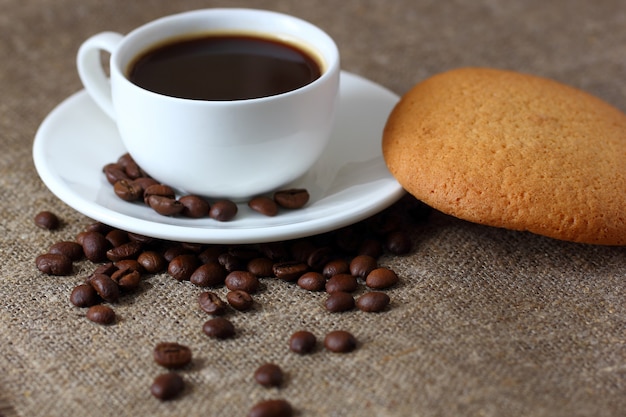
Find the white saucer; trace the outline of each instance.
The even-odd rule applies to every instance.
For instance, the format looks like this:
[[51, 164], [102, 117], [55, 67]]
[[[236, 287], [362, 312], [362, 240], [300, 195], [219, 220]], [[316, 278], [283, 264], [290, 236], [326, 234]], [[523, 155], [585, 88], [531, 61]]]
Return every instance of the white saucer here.
[[343, 71], [341, 77], [340, 101], [335, 128], [330, 144], [321, 158], [307, 174], [286, 187], [307, 188], [312, 198], [303, 209], [281, 212], [275, 217], [264, 216], [249, 209], [246, 204], [240, 204], [236, 218], [228, 222], [219, 222], [209, 218], [197, 219], [161, 216], [142, 204], [129, 203], [119, 199], [102, 173], [102, 167], [107, 163], [116, 161], [125, 151], [115, 125], [92, 101], [84, 90], [69, 97], [55, 108], [42, 123], [35, 137], [33, 152], [35, 166], [42, 180], [55, 195], [71, 207], [93, 219], [124, 230], [162, 239], [198, 243], [256, 243], [298, 238], [330, 231], [362, 220], [388, 207], [401, 197], [404, 191], [387, 169], [381, 154], [381, 133], [388, 116], [399, 97], [376, 83]]

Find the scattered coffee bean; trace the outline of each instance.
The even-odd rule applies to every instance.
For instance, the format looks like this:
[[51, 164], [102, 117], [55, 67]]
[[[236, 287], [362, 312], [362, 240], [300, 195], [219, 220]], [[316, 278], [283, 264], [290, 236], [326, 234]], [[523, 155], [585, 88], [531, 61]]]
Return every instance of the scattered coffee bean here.
[[380, 267], [373, 270], [369, 273], [366, 279], [366, 285], [371, 288], [378, 289], [385, 289], [393, 286], [399, 282], [399, 279], [396, 273], [392, 270], [388, 268], [384, 267]]
[[356, 303], [357, 308], [362, 311], [367, 312], [380, 312], [386, 309], [390, 302], [390, 297], [386, 294], [381, 292], [373, 291], [364, 294], [357, 298]]
[[145, 269], [137, 260], [133, 259], [123, 259], [118, 261], [114, 262], [114, 266], [119, 270], [128, 270], [135, 271], [141, 274], [145, 273]]
[[223, 315], [226, 311], [226, 304], [219, 296], [219, 295], [213, 292], [202, 292], [198, 297], [198, 302], [201, 309], [207, 313], [213, 315]]
[[198, 196], [194, 195], [186, 195], [179, 198], [179, 202], [182, 204], [183, 208], [181, 214], [186, 217], [195, 218], [202, 218], [208, 216], [210, 208], [209, 203], [204, 199]]
[[81, 259], [84, 255], [83, 250], [81, 245], [76, 242], [70, 241], [60, 241], [55, 243], [49, 248], [48, 253], [53, 254], [61, 254], [66, 256], [73, 261], [77, 261]]
[[325, 301], [324, 305], [327, 311], [334, 313], [347, 311], [352, 310], [355, 306], [355, 302], [354, 298], [350, 293], [342, 291], [337, 291], [331, 293]]
[[119, 269], [111, 275], [111, 279], [116, 283], [121, 290], [127, 291], [131, 291], [139, 287], [141, 280], [141, 274], [139, 271], [129, 268], [125, 268], [123, 269]]
[[183, 254], [177, 256], [169, 262], [167, 271], [169, 275], [179, 281], [184, 281], [189, 280], [194, 271], [198, 268], [199, 261], [195, 255], [189, 254]]
[[151, 273], [159, 273], [165, 270], [167, 266], [167, 263], [163, 255], [155, 251], [145, 251], [138, 256], [137, 261], [142, 265], [146, 272]]
[[302, 288], [309, 291], [321, 291], [325, 289], [326, 282], [326, 278], [320, 273], [311, 271], [303, 274], [297, 281], [297, 285]]
[[89, 307], [86, 314], [87, 319], [95, 323], [100, 324], [106, 325], [113, 324], [116, 318], [116, 314], [112, 308], [105, 305], [100, 304]]
[[233, 337], [235, 334], [235, 328], [231, 321], [222, 317], [216, 317], [205, 322], [203, 326], [203, 332], [208, 336], [213, 338], [222, 339], [227, 339]]
[[378, 240], [374, 239], [366, 239], [361, 245], [358, 250], [358, 255], [365, 255], [373, 257], [374, 259], [378, 259], [383, 253], [383, 247], [382, 243]]
[[156, 345], [153, 351], [153, 357], [156, 363], [167, 368], [181, 368], [189, 364], [192, 359], [192, 351], [188, 346], [173, 342], [161, 342]]
[[292, 334], [289, 340], [289, 346], [290, 350], [296, 353], [301, 354], [307, 354], [313, 352], [316, 346], [317, 340], [314, 334], [305, 330], [301, 330], [303, 331], [298, 331]]
[[73, 269], [73, 264], [71, 259], [65, 255], [61, 254], [56, 254], [48, 253], [37, 256], [35, 262], [38, 270], [48, 275], [64, 276], [72, 274]]
[[114, 229], [105, 234], [106, 240], [112, 245], [110, 246], [116, 247], [120, 246], [126, 243], [130, 240], [127, 232], [119, 229]]
[[72, 291], [70, 295], [70, 302], [77, 307], [90, 307], [99, 303], [100, 299], [96, 291], [91, 285], [87, 284], [80, 284], [75, 287]]
[[84, 254], [88, 260], [94, 263], [102, 262], [107, 260], [106, 254], [111, 245], [110, 244], [102, 233], [94, 231], [90, 231], [83, 234], [81, 240]]
[[293, 417], [294, 411], [291, 405], [288, 401], [281, 399], [275, 399], [273, 400], [265, 400], [258, 403], [249, 410], [248, 417]]
[[42, 211], [35, 215], [34, 220], [35, 225], [43, 229], [50, 230], [55, 230], [60, 226], [60, 221], [56, 214], [49, 211]]
[[219, 200], [214, 202], [210, 209], [209, 214], [210, 217], [218, 221], [222, 221], [223, 222], [232, 220], [236, 215], [238, 211], [238, 207], [233, 201], [227, 200]]
[[412, 242], [410, 238], [406, 232], [402, 231], [396, 231], [389, 233], [386, 239], [386, 247], [392, 254], [397, 255], [404, 255], [410, 252], [412, 248]]
[[278, 365], [271, 363], [267, 363], [262, 365], [255, 371], [254, 376], [255, 381], [261, 385], [268, 387], [279, 387], [283, 383], [284, 375], [282, 369]]
[[189, 279], [192, 284], [202, 287], [210, 287], [222, 285], [224, 284], [227, 273], [226, 269], [216, 261], [201, 265], [192, 273]]
[[327, 278], [329, 278], [337, 274], [350, 273], [350, 269], [348, 261], [341, 259], [336, 259], [327, 263], [324, 267], [322, 271], [323, 275]]
[[256, 197], [252, 199], [248, 202], [248, 206], [253, 210], [263, 215], [271, 217], [277, 215], [279, 210], [276, 202], [268, 197], [260, 196], [262, 197]]
[[154, 380], [150, 388], [150, 391], [153, 396], [164, 401], [171, 400], [179, 396], [183, 392], [185, 385], [184, 379], [178, 374], [173, 372], [158, 375]]
[[325, 283], [325, 288], [328, 293], [338, 292], [336, 291], [348, 292], [348, 293], [356, 291], [358, 284], [356, 277], [352, 275], [348, 274], [337, 274], [332, 277]]
[[273, 197], [275, 202], [280, 206], [287, 209], [297, 209], [301, 208], [308, 202], [310, 197], [308, 191], [305, 189], [290, 189], [288, 190], [282, 190], [275, 192]]
[[108, 302], [115, 303], [119, 298], [119, 285], [108, 276], [103, 274], [94, 274], [89, 280], [90, 283], [102, 299]]
[[307, 264], [310, 269], [317, 271], [321, 271], [326, 264], [335, 256], [333, 248], [326, 246], [312, 251], [309, 255], [307, 259]]
[[332, 352], [339, 353], [347, 353], [352, 351], [356, 348], [357, 342], [355, 337], [349, 332], [341, 330], [332, 331], [327, 334], [324, 340], [324, 345], [326, 349]]
[[227, 275], [225, 280], [225, 284], [228, 289], [232, 291], [238, 290], [242, 290], [250, 294], [256, 293], [258, 291], [260, 284], [258, 279], [255, 275], [248, 271], [233, 271]]
[[359, 255], [354, 257], [350, 263], [350, 273], [355, 276], [361, 278], [365, 279], [369, 273], [377, 267], [377, 261], [374, 257], [367, 255]]
[[138, 242], [134, 241], [129, 241], [131, 242], [124, 243], [116, 247], [109, 249], [106, 253], [106, 257], [111, 261], [115, 262], [126, 259], [134, 259], [139, 255], [142, 248], [142, 244]]
[[280, 262], [273, 265], [273, 272], [276, 277], [283, 280], [288, 282], [295, 281], [303, 274], [308, 271], [308, 264], [298, 261], [286, 261], [284, 262]]
[[252, 296], [248, 292], [241, 290], [234, 290], [227, 293], [226, 298], [229, 304], [235, 309], [239, 311], [246, 311], [252, 308], [254, 302]]
[[273, 267], [274, 263], [271, 259], [263, 257], [259, 257], [249, 260], [247, 266], [247, 270], [252, 273], [258, 277], [269, 277], [273, 276]]

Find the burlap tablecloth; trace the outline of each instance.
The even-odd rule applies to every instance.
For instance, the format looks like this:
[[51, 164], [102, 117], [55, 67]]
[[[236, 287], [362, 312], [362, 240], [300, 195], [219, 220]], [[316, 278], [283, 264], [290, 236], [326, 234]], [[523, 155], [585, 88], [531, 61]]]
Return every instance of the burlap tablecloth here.
[[[617, 416], [626, 415], [626, 248], [595, 247], [561, 242], [537, 236], [479, 226], [435, 213], [427, 225], [414, 225], [410, 230], [416, 248], [409, 256], [385, 256], [380, 262], [398, 271], [402, 284], [388, 292], [393, 299], [390, 310], [381, 314], [348, 313], [331, 315], [322, 308], [323, 294], [312, 294], [275, 280], [266, 280], [255, 311], [232, 317], [241, 330], [235, 340], [217, 343], [203, 335], [200, 328], [207, 316], [196, 308], [197, 287], [178, 283], [165, 274], [148, 278], [141, 293], [115, 306], [121, 321], [110, 327], [93, 325], [67, 300], [70, 290], [91, 269], [87, 263], [79, 264], [73, 277], [49, 277], [37, 272], [33, 259], [57, 240], [72, 238], [91, 221], [65, 205], [48, 191], [36, 174], [31, 155], [33, 137], [41, 121], [60, 101], [81, 88], [73, 62], [78, 45], [90, 35], [103, 30], [125, 32], [153, 18], [183, 10], [221, 5], [266, 8], [292, 13], [322, 26], [338, 40], [344, 69], [365, 76], [400, 94], [431, 74], [459, 66], [480, 65], [512, 69], [550, 77], [584, 89], [626, 111], [626, 8], [621, 0], [435, 1], [242, 1], [0, 0], [0, 415], [39, 416], [244, 415], [256, 401], [266, 398], [288, 398], [300, 416]], [[196, 358], [192, 366], [182, 371], [189, 388], [181, 399], [164, 404], [151, 397], [148, 386], [161, 369], [150, 358], [155, 342], [173, 339], [192, 346]], [[306, 327], [320, 337], [337, 327], [352, 331], [361, 343], [355, 352], [345, 355], [330, 354], [322, 349], [310, 356], [295, 356], [285, 347], [290, 333]], [[255, 367], [268, 360], [281, 364], [288, 377], [282, 389], [264, 389], [251, 380]], [[61, 229], [51, 233], [34, 227], [33, 216], [42, 209], [54, 211], [64, 220]]]

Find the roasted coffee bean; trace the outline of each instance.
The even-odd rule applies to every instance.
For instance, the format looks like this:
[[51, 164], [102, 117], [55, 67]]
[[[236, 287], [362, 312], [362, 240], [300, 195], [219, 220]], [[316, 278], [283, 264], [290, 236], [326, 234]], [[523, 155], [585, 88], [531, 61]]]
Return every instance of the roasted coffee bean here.
[[150, 195], [148, 198], [148, 205], [156, 212], [161, 215], [166, 216], [175, 216], [179, 214], [183, 211], [184, 207], [180, 202], [174, 198], [156, 195]]
[[168, 263], [172, 261], [175, 258], [180, 255], [188, 255], [193, 253], [191, 251], [180, 244], [176, 244], [171, 246], [170, 246], [163, 252], [163, 256]]
[[225, 284], [228, 289], [232, 291], [237, 290], [241, 290], [245, 291], [250, 294], [256, 293], [258, 291], [260, 284], [258, 278], [253, 274], [247, 271], [233, 271], [227, 275], [225, 280]]
[[294, 411], [291, 405], [287, 400], [281, 399], [274, 399], [272, 400], [265, 400], [258, 403], [250, 409], [247, 417], [291, 417], [294, 415]]
[[93, 287], [101, 298], [106, 301], [112, 303], [116, 302], [119, 298], [119, 285], [108, 276], [103, 274], [95, 274], [90, 277], [89, 282]]
[[261, 385], [268, 387], [278, 387], [282, 384], [284, 379], [284, 375], [281, 367], [276, 364], [272, 363], [265, 363], [256, 369], [254, 376], [255, 381]]
[[287, 247], [284, 242], [271, 242], [260, 244], [259, 247], [261, 253], [274, 262], [278, 262], [286, 260], [289, 256], [289, 252]]
[[153, 185], [158, 184], [158, 182], [152, 178], [148, 177], [140, 177], [133, 180], [133, 183], [138, 186], [141, 187], [142, 191], [142, 197], [145, 193], [145, 190], [149, 187]]
[[106, 253], [106, 257], [111, 261], [116, 262], [122, 260], [129, 259], [133, 259], [137, 257], [140, 253], [142, 248], [142, 243], [131, 241], [110, 249]]
[[396, 231], [388, 234], [386, 238], [386, 242], [385, 244], [388, 251], [395, 255], [404, 255], [410, 252], [412, 248], [412, 242], [408, 234], [403, 231]]
[[142, 200], [144, 191], [140, 185], [133, 181], [129, 179], [122, 179], [114, 183], [113, 189], [116, 196], [125, 201], [132, 202]]
[[358, 284], [356, 277], [350, 274], [337, 274], [330, 278], [325, 284], [325, 288], [328, 293], [332, 293], [338, 291], [348, 292], [348, 293], [356, 291]]
[[73, 264], [71, 259], [65, 255], [61, 254], [54, 254], [48, 253], [37, 256], [35, 262], [38, 270], [48, 275], [64, 276], [72, 274], [73, 269]]
[[254, 302], [252, 296], [248, 292], [241, 290], [234, 290], [227, 293], [226, 298], [229, 304], [235, 309], [239, 311], [246, 311], [252, 308]]
[[227, 307], [226, 303], [219, 297], [219, 295], [213, 292], [202, 292], [198, 297], [198, 302], [201, 309], [205, 312], [212, 315], [221, 315], [226, 313]]
[[225, 250], [222, 246], [218, 245], [212, 245], [205, 248], [198, 254], [198, 258], [202, 263], [219, 262], [219, 256], [225, 252]]
[[258, 257], [260, 258], [255, 258], [248, 261], [246, 269], [258, 277], [269, 277], [273, 276], [273, 267], [274, 263], [271, 259], [263, 257]]
[[252, 198], [248, 203], [248, 206], [253, 210], [263, 215], [271, 217], [277, 215], [279, 210], [276, 202], [273, 199], [263, 196]]
[[308, 271], [308, 265], [305, 263], [297, 261], [286, 261], [284, 262], [280, 262], [273, 265], [273, 272], [276, 277], [283, 280], [288, 282], [295, 281], [306, 272]]
[[145, 246], [153, 243], [157, 240], [153, 237], [152, 237], [136, 233], [128, 232], [127, 235], [128, 233], [129, 240], [141, 243]]
[[159, 253], [155, 251], [145, 251], [138, 256], [137, 261], [148, 273], [158, 273], [163, 271], [167, 268], [167, 263], [164, 257]]
[[222, 285], [224, 284], [227, 273], [225, 268], [216, 261], [201, 265], [192, 273], [189, 279], [192, 284], [202, 287], [210, 287]]
[[357, 255], [365, 255], [373, 257], [374, 259], [378, 259], [383, 253], [383, 246], [379, 240], [373, 239], [365, 239], [362, 243], [358, 250]]
[[186, 242], [182, 242], [180, 245], [185, 249], [192, 253], [197, 254], [201, 253], [204, 249], [204, 245], [201, 243]]
[[198, 196], [194, 195], [186, 195], [179, 198], [179, 202], [183, 205], [183, 208], [181, 214], [186, 217], [195, 218], [202, 218], [208, 216], [209, 211], [210, 207], [209, 203], [204, 199]]
[[119, 269], [112, 274], [111, 278], [114, 282], [118, 284], [119, 288], [126, 291], [130, 291], [138, 288], [141, 282], [141, 274], [139, 271], [131, 269]]
[[290, 260], [305, 263], [307, 262], [309, 257], [317, 248], [310, 240], [299, 240], [292, 243], [290, 248], [291, 258]]
[[362, 311], [367, 312], [380, 312], [386, 309], [390, 302], [390, 297], [386, 294], [382, 292], [373, 291], [365, 293], [357, 298], [356, 303], [357, 308]]
[[114, 228], [104, 223], [98, 221], [88, 224], [84, 231], [87, 232], [96, 232], [100, 233], [105, 236], [108, 233]]
[[145, 273], [145, 269], [137, 260], [133, 259], [121, 259], [123, 260], [115, 261], [114, 266], [119, 270], [129, 270], [136, 271], [141, 274]]
[[60, 226], [60, 221], [56, 214], [49, 211], [42, 211], [35, 215], [34, 220], [35, 225], [43, 229], [50, 230], [55, 230]]
[[61, 254], [66, 256], [73, 261], [77, 261], [81, 259], [84, 255], [83, 250], [81, 245], [76, 242], [70, 241], [60, 241], [55, 243], [49, 248], [48, 253], [53, 254]]
[[174, 399], [180, 395], [184, 391], [185, 385], [184, 379], [178, 374], [174, 372], [170, 372], [157, 376], [154, 380], [150, 388], [151, 394], [159, 400], [166, 401]]
[[169, 262], [167, 271], [169, 275], [179, 281], [184, 281], [189, 280], [194, 271], [199, 267], [199, 261], [195, 255], [191, 254], [184, 254], [177, 256]]
[[115, 265], [115, 264], [111, 262], [108, 262], [97, 266], [95, 270], [93, 271], [92, 276], [98, 274], [102, 274], [110, 276], [118, 269]]
[[145, 174], [129, 153], [125, 153], [117, 159], [117, 164], [121, 166], [129, 177], [135, 179], [144, 176]]
[[297, 285], [302, 288], [309, 291], [321, 291], [325, 289], [326, 279], [321, 273], [317, 272], [310, 271], [305, 273], [297, 279]]
[[116, 183], [121, 180], [128, 180], [130, 179], [126, 173], [123, 167], [118, 164], [114, 163], [110, 163], [103, 167], [103, 171], [108, 182], [112, 185]]
[[307, 354], [313, 352], [316, 346], [317, 340], [314, 334], [309, 331], [302, 330], [296, 332], [292, 334], [289, 340], [289, 346], [290, 350], [296, 353], [301, 354]]
[[107, 260], [106, 254], [111, 245], [110, 244], [102, 233], [91, 231], [84, 234], [81, 240], [84, 254], [88, 260], [94, 263], [102, 262]]
[[70, 302], [77, 307], [89, 307], [97, 304], [100, 302], [100, 298], [94, 288], [89, 284], [80, 284], [75, 287], [72, 291], [70, 295]]
[[351, 310], [355, 307], [355, 302], [354, 298], [350, 293], [341, 291], [338, 291], [331, 293], [325, 301], [324, 305], [327, 310], [334, 313], [339, 312], [343, 312]]
[[227, 252], [218, 255], [218, 262], [225, 268], [227, 272], [232, 272], [237, 271], [246, 270], [246, 262], [232, 254]]
[[327, 278], [330, 278], [335, 275], [340, 274], [350, 273], [349, 262], [343, 259], [336, 259], [327, 263], [324, 267], [322, 271], [323, 275]]
[[326, 349], [332, 352], [339, 353], [347, 353], [353, 351], [357, 345], [357, 341], [355, 337], [349, 332], [341, 330], [335, 330], [337, 331], [332, 331], [327, 334], [324, 340], [324, 345]]
[[274, 193], [273, 197], [275, 202], [280, 206], [287, 209], [297, 209], [301, 208], [308, 202], [310, 197], [308, 191], [305, 189], [289, 189], [287, 190], [281, 190]]
[[314, 250], [308, 257], [307, 262], [308, 266], [313, 270], [317, 271], [321, 271], [326, 264], [335, 256], [332, 248], [327, 246]]
[[347, 254], [356, 254], [363, 240], [362, 234], [353, 227], [347, 227], [336, 231], [335, 236], [335, 245], [343, 252]]
[[238, 211], [238, 207], [233, 201], [227, 200], [219, 200], [213, 203], [209, 211], [209, 216], [214, 219], [221, 222], [228, 221], [232, 220], [236, 215]]
[[95, 323], [100, 324], [107, 325], [112, 324], [116, 321], [116, 316], [115, 312], [111, 307], [100, 304], [90, 306], [86, 313], [87, 319]]
[[216, 317], [205, 322], [203, 326], [203, 332], [208, 336], [213, 338], [222, 339], [227, 339], [233, 337], [235, 334], [235, 328], [233, 324], [229, 320], [222, 317]]
[[188, 346], [173, 342], [159, 342], [153, 350], [153, 357], [156, 363], [167, 368], [181, 368], [189, 364], [192, 359], [192, 351]]
[[365, 282], [368, 287], [376, 289], [385, 289], [393, 286], [399, 282], [399, 278], [396, 273], [392, 270], [388, 268], [384, 267], [380, 267], [375, 269], [370, 272], [366, 278]]
[[114, 229], [110, 231], [105, 235], [106, 240], [112, 245], [110, 246], [116, 247], [120, 246], [128, 242], [129, 238], [128, 233], [122, 230], [118, 229]]
[[369, 273], [377, 267], [377, 261], [375, 258], [368, 255], [359, 255], [354, 257], [350, 263], [350, 274], [360, 278], [366, 278]]
[[150, 206], [149, 201], [150, 196], [157, 196], [166, 197], [170, 199], [175, 199], [175, 193], [174, 189], [167, 185], [163, 184], [154, 184], [147, 187], [144, 191], [143, 198], [145, 203]]

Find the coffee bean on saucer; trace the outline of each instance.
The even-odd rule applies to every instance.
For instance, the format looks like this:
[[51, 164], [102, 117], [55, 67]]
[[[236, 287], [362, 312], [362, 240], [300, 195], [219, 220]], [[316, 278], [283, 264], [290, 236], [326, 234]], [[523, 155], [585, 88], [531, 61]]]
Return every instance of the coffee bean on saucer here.
[[174, 198], [158, 195], [150, 195], [147, 201], [149, 206], [156, 212], [161, 215], [166, 216], [175, 216], [179, 214], [183, 211], [184, 207], [180, 202]]
[[347, 353], [352, 351], [356, 348], [357, 342], [355, 337], [350, 333], [346, 331], [340, 330], [335, 330], [337, 331], [332, 331], [327, 334], [324, 340], [324, 345], [326, 349], [332, 352], [339, 353]]
[[140, 185], [129, 179], [122, 179], [115, 182], [113, 189], [116, 196], [125, 201], [129, 201], [129, 202], [142, 200], [143, 194], [143, 189]]
[[167, 368], [181, 368], [189, 364], [192, 359], [192, 353], [190, 347], [174, 342], [159, 342], [153, 350], [153, 357], [156, 363]]
[[272, 217], [278, 214], [278, 205], [273, 199], [263, 196], [252, 198], [248, 203], [248, 206], [253, 210], [263, 215]]
[[58, 219], [57, 215], [49, 211], [41, 211], [34, 217], [34, 221], [35, 225], [43, 229], [50, 230], [54, 230], [58, 228], [60, 224], [59, 217]]
[[289, 189], [287, 190], [280, 190], [274, 193], [273, 197], [275, 202], [280, 206], [287, 209], [297, 209], [301, 208], [308, 202], [310, 197], [308, 191], [305, 189]]
[[146, 204], [149, 205], [149, 198], [152, 196], [157, 196], [166, 197], [171, 199], [175, 199], [175, 193], [174, 189], [167, 185], [158, 183], [150, 186], [145, 189], [143, 197]]
[[229, 221], [233, 219], [236, 215], [238, 211], [238, 207], [233, 201], [227, 200], [218, 200], [212, 204], [209, 212], [209, 216], [214, 219], [218, 221]]
[[116, 163], [110, 163], [103, 166], [103, 171], [108, 182], [112, 185], [121, 180], [128, 180], [130, 179], [122, 166]]
[[170, 372], [157, 376], [154, 380], [150, 388], [150, 391], [152, 395], [160, 400], [166, 401], [174, 399], [183, 392], [185, 385], [184, 379], [178, 374], [174, 372]]
[[179, 201], [183, 206], [181, 214], [186, 217], [195, 218], [200, 218], [208, 216], [210, 208], [209, 203], [204, 199], [198, 196], [194, 195], [186, 195], [180, 197]]

